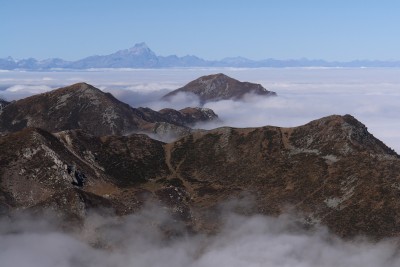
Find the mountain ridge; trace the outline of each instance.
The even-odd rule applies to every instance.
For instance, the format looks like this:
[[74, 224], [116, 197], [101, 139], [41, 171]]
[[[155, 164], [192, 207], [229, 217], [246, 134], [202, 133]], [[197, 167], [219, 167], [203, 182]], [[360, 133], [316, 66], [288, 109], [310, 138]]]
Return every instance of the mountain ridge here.
[[0, 114], [0, 132], [6, 133], [18, 131], [28, 127], [38, 127], [46, 130], [50, 132], [57, 132], [65, 130], [82, 129], [94, 135], [100, 136], [107, 135], [122, 135], [137, 132], [157, 133], [156, 129], [160, 126], [155, 123], [163, 123], [168, 125], [170, 133], [187, 133], [191, 131], [190, 127], [199, 122], [211, 121], [219, 117], [211, 110], [189, 108], [173, 112], [175, 114], [155, 111], [148, 108], [134, 108], [125, 103], [121, 102], [109, 93], [105, 93], [91, 85], [84, 83], [77, 83], [72, 85], [64, 87], [40, 94], [31, 96], [11, 103], [2, 108]]
[[[365, 125], [349, 115], [333, 115], [312, 121], [304, 125], [290, 128], [271, 126], [244, 128], [221, 127], [216, 129], [188, 134], [174, 142], [164, 143], [140, 134], [125, 136], [95, 136], [80, 130], [67, 130], [52, 134], [37, 128], [27, 128], [0, 136], [0, 183], [0, 210], [4, 215], [16, 210], [51, 208], [68, 220], [83, 220], [91, 208], [114, 208], [117, 214], [129, 214], [140, 210], [147, 201], [156, 201], [177, 219], [195, 231], [214, 232], [218, 225], [218, 216], [210, 218], [209, 213], [221, 203], [245, 193], [253, 196], [253, 206], [245, 210], [246, 214], [259, 213], [269, 215], [278, 215], [286, 212], [288, 207], [300, 214], [307, 225], [322, 224], [328, 226], [331, 231], [343, 237], [363, 235], [379, 239], [400, 235], [400, 201], [398, 197], [400, 180], [400, 156], [369, 133]], [[75, 175], [84, 173], [86, 180], [82, 187], [71, 185]]]

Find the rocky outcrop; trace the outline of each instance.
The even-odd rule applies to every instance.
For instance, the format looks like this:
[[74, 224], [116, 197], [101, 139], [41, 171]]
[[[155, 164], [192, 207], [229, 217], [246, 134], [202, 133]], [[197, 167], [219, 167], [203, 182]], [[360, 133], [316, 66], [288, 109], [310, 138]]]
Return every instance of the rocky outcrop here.
[[183, 87], [175, 90], [163, 96], [163, 100], [169, 100], [174, 96], [180, 93], [186, 93], [193, 94], [199, 97], [201, 103], [203, 104], [207, 102], [214, 101], [231, 99], [236, 100], [243, 98], [247, 94], [253, 94], [263, 96], [276, 96], [276, 92], [269, 91], [261, 85], [248, 82], [241, 82], [237, 80], [227, 76], [221, 73], [215, 74], [201, 77], [195, 80], [190, 82]]

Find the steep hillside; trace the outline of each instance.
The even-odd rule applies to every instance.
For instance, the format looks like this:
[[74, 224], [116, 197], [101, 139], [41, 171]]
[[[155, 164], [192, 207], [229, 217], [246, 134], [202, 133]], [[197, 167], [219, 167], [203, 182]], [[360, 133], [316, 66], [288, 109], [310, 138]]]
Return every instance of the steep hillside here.
[[[0, 157], [0, 206], [3, 213], [22, 208], [30, 208], [52, 203], [60, 204], [57, 198], [63, 198], [66, 203], [70, 202], [69, 197], [77, 197], [82, 190], [91, 194], [85, 194], [86, 198], [104, 199], [104, 201], [95, 201], [98, 207], [102, 207], [101, 202], [114, 203], [117, 211], [121, 213], [127, 213], [140, 203], [135, 200], [136, 185], [168, 175], [168, 169], [165, 163], [163, 144], [144, 135], [96, 137], [80, 131], [66, 131], [54, 134], [35, 128], [27, 128], [21, 131], [0, 137], [1, 152]], [[73, 213], [75, 217], [81, 217], [85, 215], [85, 210], [79, 210], [80, 197], [70, 206], [65, 204], [61, 207], [57, 205], [53, 208], [60, 213]], [[129, 200], [123, 203], [117, 199], [127, 193]], [[118, 197], [113, 196], [118, 191]]]
[[[18, 209], [51, 207], [68, 218], [83, 218], [89, 208], [98, 207], [114, 208], [119, 215], [135, 212], [147, 201], [152, 200], [167, 208], [174, 217], [196, 231], [214, 231], [218, 225], [218, 213], [211, 213], [222, 202], [245, 195], [250, 196], [251, 205], [240, 211], [247, 214], [256, 213], [275, 215], [290, 211], [298, 214], [306, 225], [325, 224], [335, 233], [344, 237], [366, 235], [377, 239], [400, 235], [400, 160], [398, 155], [368, 132], [366, 127], [350, 115], [340, 116], [335, 115], [316, 120], [302, 126], [291, 128], [267, 127], [238, 129], [228, 127], [190, 134], [174, 142], [166, 144], [149, 138], [143, 135], [96, 137], [81, 130], [65, 131], [54, 134], [38, 129], [30, 128], [0, 137], [0, 175], [1, 185], [0, 198], [2, 214]], [[84, 182], [80, 185], [75, 181], [84, 175]]]

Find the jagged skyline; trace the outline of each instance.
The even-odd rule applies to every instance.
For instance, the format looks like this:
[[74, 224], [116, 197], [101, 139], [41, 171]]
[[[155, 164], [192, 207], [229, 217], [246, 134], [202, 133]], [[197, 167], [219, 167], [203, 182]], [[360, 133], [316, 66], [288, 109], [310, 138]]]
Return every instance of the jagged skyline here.
[[51, 58], [43, 60], [38, 60], [32, 57], [23, 59], [15, 59], [11, 57], [4, 58], [0, 58], [0, 70], [27, 70], [31, 71], [42, 70], [94, 69], [130, 68], [139, 69], [166, 68], [170, 68], [205, 67], [209, 68], [220, 67], [224, 68], [228, 67], [243, 68], [259, 68], [266, 67], [271, 68], [294, 67], [328, 67], [332, 68], [341, 67], [352, 68], [375, 67], [389, 67], [393, 68], [400, 67], [400, 61], [357, 60], [344, 62], [336, 61], [315, 60], [303, 58], [283, 60], [271, 58], [259, 60], [253, 60], [242, 57], [229, 57], [219, 60], [207, 60], [194, 55], [187, 55], [180, 57], [176, 55], [160, 56], [149, 48], [146, 43], [141, 42], [127, 49], [123, 49], [107, 55], [92, 55], [73, 61], [69, 61], [59, 58]]

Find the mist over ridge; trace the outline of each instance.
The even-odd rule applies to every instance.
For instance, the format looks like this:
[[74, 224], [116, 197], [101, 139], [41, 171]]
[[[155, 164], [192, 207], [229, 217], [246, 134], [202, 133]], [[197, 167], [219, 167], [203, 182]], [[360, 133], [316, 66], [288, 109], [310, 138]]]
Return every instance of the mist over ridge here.
[[282, 214], [279, 218], [260, 215], [244, 216], [232, 211], [233, 207], [225, 206], [220, 231], [214, 235], [188, 234], [177, 225], [176, 230], [182, 234], [170, 239], [165, 239], [164, 233], [156, 226], [172, 220], [159, 207], [150, 205], [139, 213], [119, 218], [94, 212], [88, 215], [83, 226], [71, 232], [60, 229], [60, 222], [50, 214], [38, 216], [23, 214], [16, 220], [0, 219], [0, 257], [4, 267], [15, 267], [88, 266], [159, 266], [194, 267], [241, 266], [277, 266], [334, 267], [339, 266], [372, 267], [379, 266], [394, 267], [400, 264], [396, 240], [390, 239], [372, 243], [362, 237], [349, 241], [344, 241], [332, 234], [324, 227], [318, 227], [308, 231], [301, 228], [293, 214]]
[[171, 102], [160, 101], [161, 97], [168, 92], [183, 86], [190, 81], [204, 75], [222, 72], [236, 79], [262, 84], [266, 89], [278, 92], [279, 98], [259, 99], [250, 95], [243, 101], [222, 101], [205, 104], [205, 106], [214, 110], [222, 120], [223, 124], [213, 125], [201, 125], [207, 129], [224, 125], [239, 127], [251, 127], [269, 125], [290, 127], [304, 124], [314, 119], [333, 114], [352, 114], [366, 124], [372, 133], [397, 151], [400, 151], [400, 139], [397, 134], [400, 124], [398, 120], [399, 114], [399, 104], [396, 100], [399, 95], [400, 82], [399, 69], [382, 69], [300, 68], [274, 69], [269, 68], [253, 69], [215, 68], [193, 69], [163, 69], [143, 70], [137, 69], [77, 71], [69, 72], [24, 72], [12, 71], [0, 73], [0, 94], [10, 101], [63, 86], [78, 82], [85, 81], [107, 92], [111, 92], [114, 96], [134, 107], [147, 106], [156, 110], [170, 107], [178, 109], [201, 104], [195, 97], [182, 95]]

